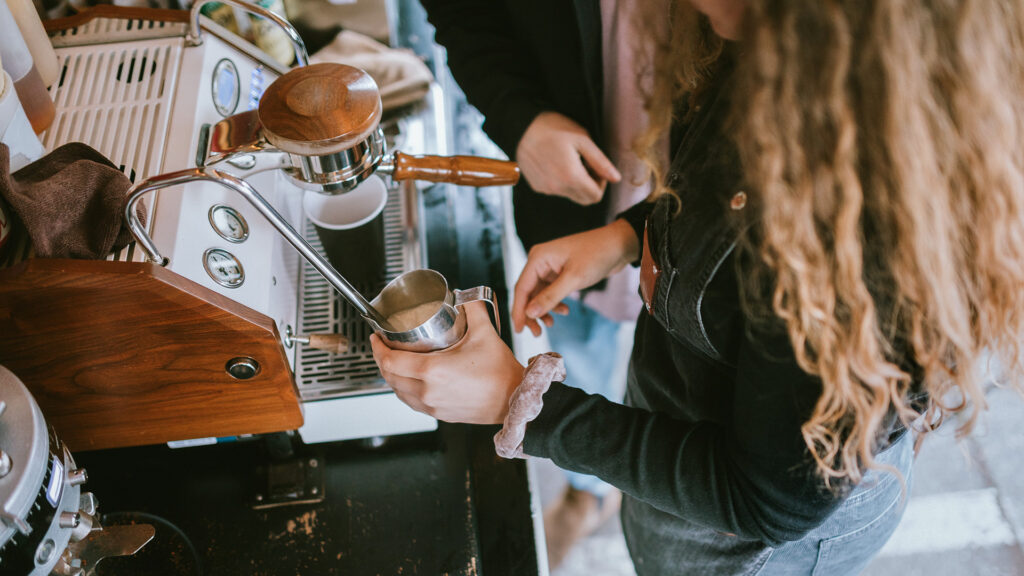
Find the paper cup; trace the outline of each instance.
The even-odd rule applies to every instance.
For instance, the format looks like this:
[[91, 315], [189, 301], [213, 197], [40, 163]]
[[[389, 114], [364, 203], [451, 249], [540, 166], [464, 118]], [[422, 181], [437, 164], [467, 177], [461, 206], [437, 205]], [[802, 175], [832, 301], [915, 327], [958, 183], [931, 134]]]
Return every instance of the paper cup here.
[[336, 195], [327, 195], [311, 191], [306, 192], [303, 199], [303, 208], [307, 218], [314, 224], [323, 248], [323, 253], [337, 271], [364, 295], [373, 294], [385, 279], [386, 263], [383, 211], [387, 201], [387, 188], [380, 176], [372, 175], [350, 192]]

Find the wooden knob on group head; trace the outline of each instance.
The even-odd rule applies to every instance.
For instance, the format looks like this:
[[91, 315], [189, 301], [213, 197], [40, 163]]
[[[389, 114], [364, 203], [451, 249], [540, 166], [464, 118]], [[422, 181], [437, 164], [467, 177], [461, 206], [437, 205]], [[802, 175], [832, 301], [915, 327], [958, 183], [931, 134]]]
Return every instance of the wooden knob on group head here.
[[362, 69], [335, 63], [320, 63], [291, 70], [273, 82], [267, 89], [261, 99], [258, 112], [267, 140], [285, 152], [305, 156], [330, 154], [349, 149], [366, 140], [377, 130], [382, 112], [382, 107], [378, 87], [372, 78]]
[[394, 157], [394, 164], [392, 176], [393, 180], [420, 180], [434, 182], [442, 182], [475, 187], [513, 185], [518, 182], [520, 175], [519, 167], [515, 162], [470, 156], [414, 156], [395, 152]]

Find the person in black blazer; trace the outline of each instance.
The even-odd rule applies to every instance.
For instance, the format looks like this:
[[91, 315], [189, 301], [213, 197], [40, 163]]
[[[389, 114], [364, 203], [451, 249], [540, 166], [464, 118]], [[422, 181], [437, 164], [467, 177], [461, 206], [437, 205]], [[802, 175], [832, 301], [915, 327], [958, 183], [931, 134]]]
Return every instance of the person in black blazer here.
[[[603, 149], [608, 128], [602, 125], [607, 112], [603, 109], [602, 6], [598, 0], [578, 0], [574, 2], [467, 0], [422, 0], [430, 21], [436, 28], [436, 41], [447, 48], [449, 68], [469, 100], [485, 116], [484, 130], [507, 155], [519, 163], [523, 177], [512, 193], [517, 233], [527, 251], [537, 244], [606, 225], [633, 188], [608, 190], [608, 182], [619, 182], [623, 177]], [[641, 304], [627, 272], [622, 278], [590, 288], [590, 297], [574, 299], [561, 312], [569, 314], [547, 325], [550, 344], [561, 351], [571, 369], [570, 384], [611, 398], [622, 386], [614, 378], [619, 329], [632, 320]], [[554, 567], [563, 560], [575, 542], [599, 526], [618, 509], [619, 492], [593, 476], [568, 472], [569, 487], [558, 501], [546, 509], [545, 520], [549, 564]], [[530, 328], [539, 335], [539, 326]]]
[[600, 12], [597, 1], [553, 2], [534, 0], [422, 0], [430, 21], [436, 28], [436, 41], [447, 49], [449, 68], [470, 102], [485, 116], [484, 130], [507, 155], [519, 163], [524, 177], [514, 190], [515, 221], [518, 234], [527, 250], [538, 243], [606, 224], [608, 202], [603, 193], [606, 181], [619, 181], [619, 173], [598, 145], [602, 141]]

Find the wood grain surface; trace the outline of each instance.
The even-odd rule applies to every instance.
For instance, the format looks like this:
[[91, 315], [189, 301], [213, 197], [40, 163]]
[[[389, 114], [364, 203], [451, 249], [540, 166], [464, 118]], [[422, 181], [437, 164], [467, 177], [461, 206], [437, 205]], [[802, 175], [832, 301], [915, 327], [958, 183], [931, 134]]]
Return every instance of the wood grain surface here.
[[190, 14], [189, 10], [160, 9], [140, 7], [129, 7], [102, 4], [81, 9], [78, 13], [70, 16], [43, 21], [45, 30], [51, 33], [78, 27], [96, 18], [104, 18], [138, 20], [188, 23]]
[[395, 181], [404, 180], [421, 180], [433, 182], [445, 182], [460, 185], [481, 187], [486, 186], [515, 185], [518, 181], [520, 176], [519, 166], [515, 162], [470, 156], [433, 156], [427, 155], [415, 156], [394, 152], [394, 169], [392, 177]]
[[267, 89], [260, 101], [259, 114], [267, 139], [281, 150], [298, 155], [324, 155], [349, 149], [370, 137], [377, 128], [382, 110], [378, 88], [373, 79], [361, 69], [334, 63], [320, 63], [291, 70], [274, 81]]
[[[54, 259], [32, 259], [0, 272], [0, 361], [29, 387], [47, 419], [73, 451], [141, 445], [195, 438], [295, 430], [303, 421], [297, 392], [273, 320], [155, 264]], [[250, 380], [236, 380], [225, 371], [226, 364], [234, 357], [252, 357], [260, 363], [260, 372]]]

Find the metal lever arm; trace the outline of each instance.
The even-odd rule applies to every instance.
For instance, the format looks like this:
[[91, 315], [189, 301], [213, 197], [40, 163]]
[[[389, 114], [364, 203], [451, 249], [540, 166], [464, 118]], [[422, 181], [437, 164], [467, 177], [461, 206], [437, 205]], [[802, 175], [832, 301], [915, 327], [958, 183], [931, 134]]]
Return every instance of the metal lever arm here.
[[258, 110], [249, 110], [223, 119], [213, 125], [205, 124], [201, 130], [196, 160], [197, 167], [209, 166], [245, 154], [251, 154], [276, 150], [265, 138], [262, 131], [262, 125], [259, 119]]
[[386, 319], [375, 309], [317, 251], [304, 240], [276, 210], [247, 182], [228, 173], [209, 168], [192, 168], [156, 176], [143, 181], [130, 191], [125, 209], [125, 217], [132, 234], [152, 261], [165, 267], [169, 260], [160, 254], [152, 239], [138, 220], [135, 208], [141, 197], [152, 191], [196, 181], [210, 181], [235, 191], [246, 199], [326, 280], [364, 316], [369, 317], [382, 326], [389, 326]]
[[200, 10], [206, 4], [214, 1], [233, 6], [272, 21], [278, 26], [283, 29], [291, 42], [296, 58], [297, 65], [302, 66], [308, 65], [309, 61], [308, 53], [303, 40], [292, 25], [286, 20], [275, 13], [255, 4], [241, 0], [195, 0], [191, 8], [188, 31], [186, 37], [186, 46], [197, 46], [202, 44], [200, 24]]

